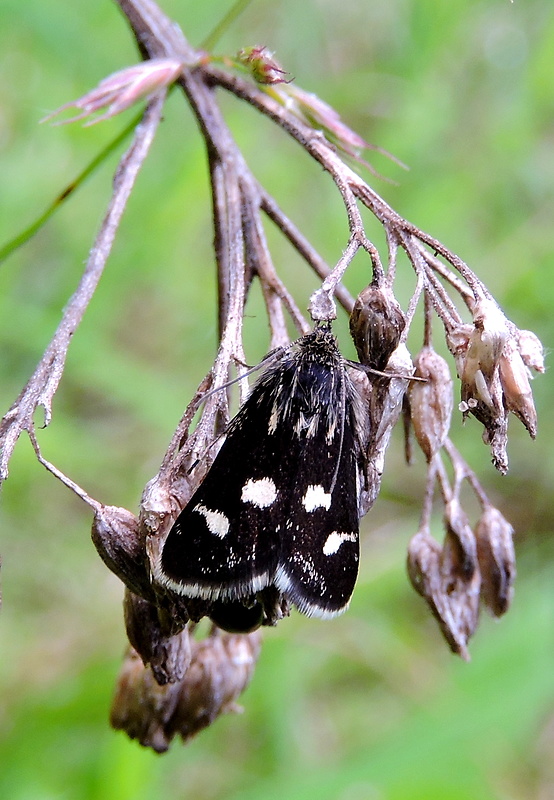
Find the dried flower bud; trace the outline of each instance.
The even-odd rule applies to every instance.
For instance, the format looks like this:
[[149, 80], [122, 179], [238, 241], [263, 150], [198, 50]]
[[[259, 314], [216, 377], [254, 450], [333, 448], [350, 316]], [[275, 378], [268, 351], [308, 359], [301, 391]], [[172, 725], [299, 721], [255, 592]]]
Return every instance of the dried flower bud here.
[[442, 549], [438, 542], [433, 538], [428, 530], [421, 530], [409, 541], [407, 565], [409, 577], [414, 588], [420, 595], [430, 602], [430, 598], [441, 593], [440, 560]]
[[350, 318], [350, 331], [361, 363], [378, 370], [384, 370], [392, 353], [399, 345], [401, 336], [406, 324], [406, 318], [390, 289], [372, 284], [362, 291], [356, 299]]
[[457, 575], [466, 581], [471, 581], [478, 567], [476, 540], [466, 515], [457, 499], [452, 499], [445, 506], [444, 518], [446, 533], [443, 549], [442, 563], [445, 571], [452, 576]]
[[264, 46], [251, 46], [241, 49], [238, 54], [239, 61], [248, 68], [255, 81], [261, 84], [270, 85], [281, 83], [287, 83], [291, 80], [286, 78], [287, 72], [281, 68], [277, 61], [273, 60], [273, 53]]
[[132, 593], [127, 590], [124, 597], [124, 617], [127, 635], [130, 643], [139, 654], [144, 664], [150, 664], [155, 680], [161, 685], [181, 680], [190, 664], [191, 652], [188, 630], [181, 625], [180, 630], [176, 632], [165, 630], [161, 622], [157, 606]]
[[485, 509], [476, 526], [475, 531], [478, 557], [482, 578], [481, 594], [485, 604], [496, 617], [500, 616], [508, 610], [513, 596], [513, 584], [516, 576], [515, 561], [515, 553], [513, 543], [513, 528], [504, 517], [496, 508], [490, 506]]
[[133, 592], [147, 598], [155, 599], [145, 562], [145, 551], [144, 538], [140, 532], [139, 523], [136, 517], [126, 509], [113, 506], [102, 506], [96, 512], [92, 526], [91, 537], [99, 555], [109, 569]]
[[161, 686], [156, 682], [150, 669], [144, 665], [139, 655], [130, 647], [120, 671], [110, 713], [110, 723], [115, 730], [124, 730], [131, 739], [137, 739], [141, 745], [151, 748], [158, 753], [164, 752], [168, 749], [173, 734], [168, 734], [166, 728], [178, 702], [182, 683], [171, 683]]
[[220, 714], [241, 711], [235, 702], [238, 697], [246, 688], [251, 680], [260, 651], [261, 639], [257, 632], [246, 635], [218, 634], [212, 635], [201, 641], [193, 642], [192, 660], [182, 683], [177, 705], [168, 727], [171, 736], [178, 734], [186, 742], [201, 730], [213, 723]]
[[524, 363], [527, 367], [540, 373], [545, 373], [543, 346], [537, 336], [531, 331], [517, 329], [518, 348]]
[[513, 339], [509, 339], [506, 343], [499, 361], [500, 380], [504, 394], [504, 400], [507, 410], [514, 412], [524, 425], [533, 439], [536, 435], [537, 419], [529, 377], [528, 371]]
[[175, 59], [162, 58], [158, 59], [150, 59], [115, 73], [102, 80], [97, 87], [77, 100], [65, 104], [47, 116], [42, 121], [49, 119], [68, 108], [79, 108], [83, 112], [67, 120], [60, 121], [54, 124], [65, 124], [82, 119], [107, 106], [106, 113], [88, 121], [85, 125], [91, 125], [114, 116], [144, 98], [153, 94], [175, 82], [183, 68], [182, 62]]
[[451, 374], [447, 362], [429, 346], [425, 346], [415, 359], [415, 375], [424, 379], [424, 382], [412, 382], [409, 391], [411, 418], [415, 434], [419, 444], [429, 462], [442, 446], [448, 435], [450, 426], [453, 402]]

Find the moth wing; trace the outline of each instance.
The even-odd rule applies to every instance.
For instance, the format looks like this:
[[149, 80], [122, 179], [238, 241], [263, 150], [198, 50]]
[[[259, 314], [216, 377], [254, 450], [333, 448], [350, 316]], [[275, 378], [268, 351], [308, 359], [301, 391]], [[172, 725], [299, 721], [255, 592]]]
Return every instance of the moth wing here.
[[[337, 430], [332, 441], [328, 444], [321, 435], [306, 439], [297, 470], [289, 475], [291, 500], [286, 529], [281, 535], [281, 548], [275, 582], [278, 589], [303, 613], [309, 616], [328, 617], [336, 616], [346, 610], [357, 579], [359, 558], [359, 523], [357, 501], [357, 477], [356, 446], [351, 420], [346, 417], [343, 431]], [[302, 462], [310, 465], [309, 472], [302, 467]], [[309, 473], [310, 482], [305, 481]]]
[[279, 437], [268, 435], [271, 404], [265, 400], [263, 393], [254, 390], [231, 425], [227, 437], [203, 482], [178, 517], [165, 542], [158, 565], [154, 569], [155, 576], [160, 582], [182, 595], [207, 599], [239, 600], [249, 597], [272, 583], [278, 559], [278, 537], [274, 535], [280, 492], [275, 471], [281, 458]]

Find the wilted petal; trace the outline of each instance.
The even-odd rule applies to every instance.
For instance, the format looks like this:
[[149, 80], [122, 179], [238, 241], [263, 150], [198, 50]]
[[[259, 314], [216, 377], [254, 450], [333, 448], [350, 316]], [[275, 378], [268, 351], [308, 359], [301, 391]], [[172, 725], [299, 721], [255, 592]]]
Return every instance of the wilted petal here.
[[525, 365], [529, 368], [540, 373], [544, 373], [545, 371], [543, 346], [539, 339], [532, 331], [524, 330], [517, 330], [518, 349]]
[[485, 298], [481, 298], [475, 307], [473, 315], [475, 329], [470, 342], [470, 351], [474, 351], [473, 355], [477, 358], [480, 369], [487, 378], [492, 375], [497, 366], [499, 358], [510, 333], [508, 320], [495, 302]]

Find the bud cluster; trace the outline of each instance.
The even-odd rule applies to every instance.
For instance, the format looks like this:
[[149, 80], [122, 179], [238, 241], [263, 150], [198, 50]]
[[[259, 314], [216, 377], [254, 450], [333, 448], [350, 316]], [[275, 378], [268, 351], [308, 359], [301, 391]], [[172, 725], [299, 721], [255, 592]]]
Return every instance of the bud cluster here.
[[445, 535], [442, 547], [431, 535], [428, 525], [424, 524], [410, 542], [408, 552], [408, 573], [415, 590], [424, 597], [437, 620], [442, 632], [452, 651], [469, 660], [467, 645], [478, 624], [480, 604], [484, 604], [494, 616], [499, 617], [508, 610], [512, 598], [515, 575], [515, 556], [512, 539], [513, 529], [498, 510], [489, 505], [485, 507], [476, 525], [472, 528], [458, 498], [446, 502], [444, 515]]

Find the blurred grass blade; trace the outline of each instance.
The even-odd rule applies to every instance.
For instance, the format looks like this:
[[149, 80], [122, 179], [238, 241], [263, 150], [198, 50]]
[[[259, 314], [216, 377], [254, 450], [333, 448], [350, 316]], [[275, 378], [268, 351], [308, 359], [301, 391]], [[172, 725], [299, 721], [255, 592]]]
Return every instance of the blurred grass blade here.
[[71, 194], [83, 183], [132, 132], [143, 116], [143, 111], [140, 111], [120, 133], [101, 150], [73, 181], [63, 189], [60, 193], [39, 217], [20, 233], [0, 248], [0, 264], [4, 261], [16, 250], [32, 238]]
[[200, 45], [200, 49], [211, 52], [217, 42], [234, 21], [247, 7], [251, 2], [251, 0], [237, 0], [227, 13], [217, 24], [211, 32]]

